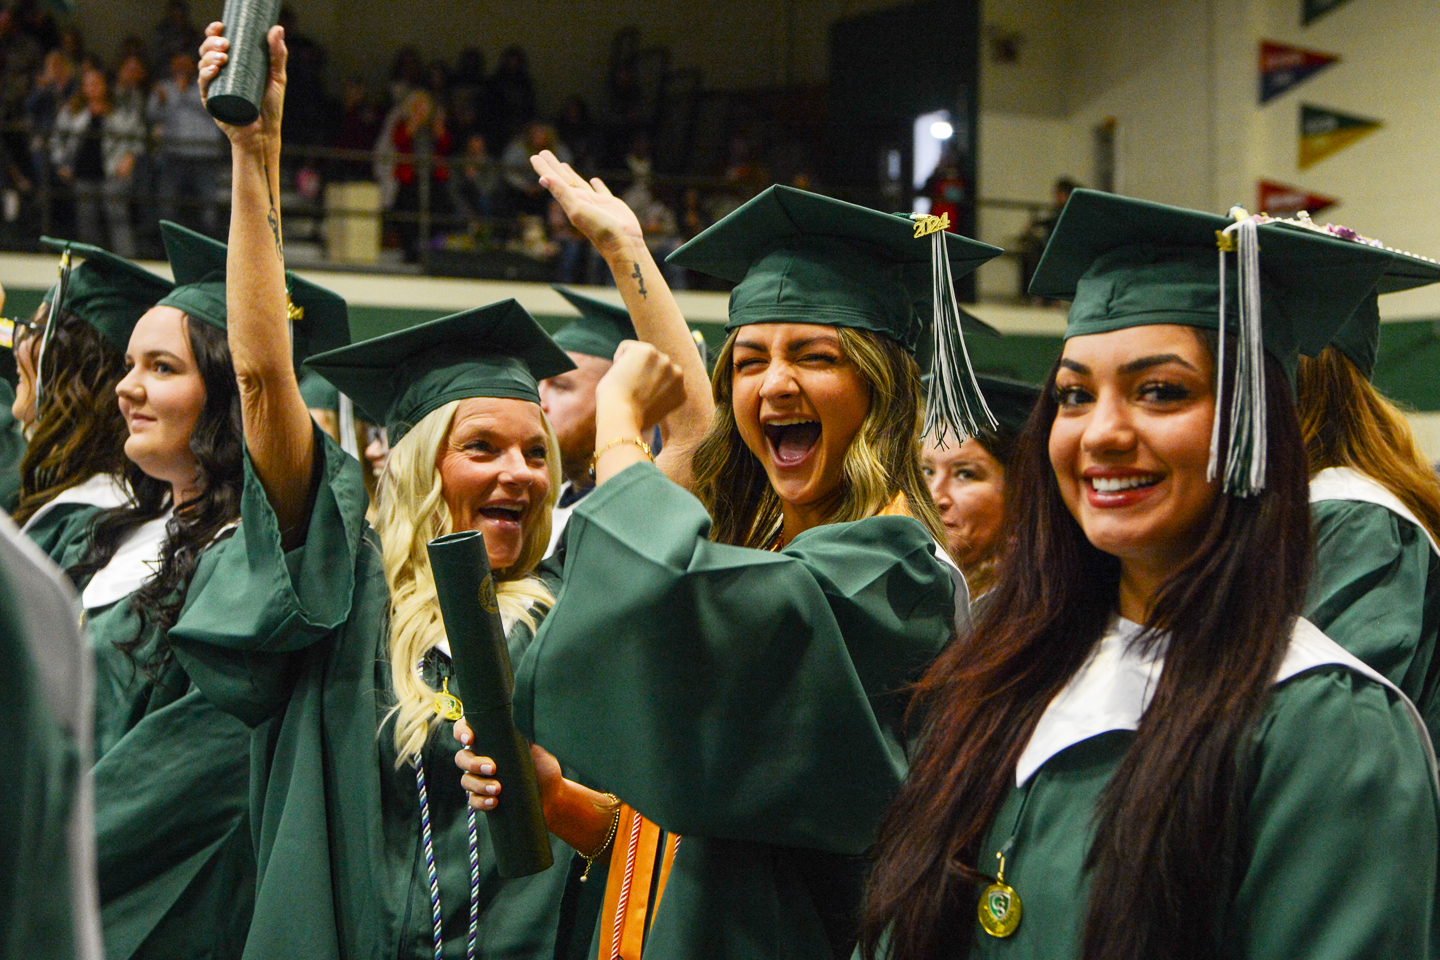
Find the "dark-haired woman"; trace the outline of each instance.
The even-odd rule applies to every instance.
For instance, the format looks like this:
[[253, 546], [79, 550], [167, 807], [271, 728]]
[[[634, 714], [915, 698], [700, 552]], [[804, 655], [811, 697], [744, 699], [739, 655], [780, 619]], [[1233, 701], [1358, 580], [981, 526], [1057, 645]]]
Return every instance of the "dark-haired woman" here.
[[[185, 622], [214, 614], [201, 589], [211, 579], [248, 499], [301, 484], [300, 503], [313, 473], [345, 458], [317, 441], [295, 379], [279, 235], [271, 229], [278, 163], [264, 130], [232, 131], [234, 174], [228, 277], [247, 293], [227, 309], [225, 247], [167, 223], [161, 225], [178, 286], [134, 323], [125, 352], [127, 371], [116, 390], [128, 429], [124, 446], [133, 501], [115, 509], [75, 513], [51, 549], [80, 589], [97, 658], [96, 825], [106, 953], [109, 959], [194, 956], [198, 948], [216, 959], [242, 955], [254, 897], [254, 853], [248, 818], [250, 730], [214, 706], [176, 657], [169, 636]], [[296, 329], [330, 314], [332, 295], [306, 300], [312, 290], [296, 281]], [[304, 537], [304, 509], [267, 514], [290, 547]], [[262, 619], [254, 627], [277, 644], [309, 623]], [[272, 70], [283, 74], [285, 50], [277, 34], [270, 37]]]
[[[762, 194], [673, 255], [677, 262], [740, 282], [731, 297], [730, 334], [714, 373], [715, 420], [693, 458], [695, 496], [643, 461], [644, 408], [656, 385], [617, 367], [597, 386], [596, 487], [568, 521], [564, 589], [516, 671], [517, 717], [541, 745], [644, 816], [623, 819], [610, 862], [608, 906], [597, 934], [601, 950], [631, 949], [646, 932], [646, 958], [846, 956], [852, 946], [862, 860], [905, 767], [897, 732], [904, 701], [900, 691], [955, 633], [955, 580], [939, 558], [944, 533], [919, 471], [919, 372], [911, 354], [920, 324], [898, 264], [930, 264], [932, 240], [916, 240], [909, 220], [779, 186]], [[638, 222], [598, 181], [588, 184], [546, 152], [534, 161], [545, 185], [605, 256], [624, 291], [654, 296], [664, 281], [645, 255]], [[949, 234], [943, 248], [961, 274], [999, 251]], [[462, 755], [477, 802], [486, 782]]]
[[[46, 550], [71, 513], [90, 507], [106, 509], [120, 506], [130, 499], [124, 448], [129, 429], [116, 401], [116, 388], [127, 370], [124, 357], [129, 335], [140, 318], [174, 287], [171, 283], [130, 262], [98, 248], [45, 239], [46, 244], [86, 259], [71, 270], [63, 290], [64, 304], [57, 313], [52, 306], [58, 287], [50, 291], [29, 325], [17, 325], [15, 344], [20, 385], [16, 405], [33, 414], [30, 440], [21, 467], [21, 496], [13, 515], [24, 531]], [[43, 340], [43, 383], [36, 369]]]
[[[1309, 567], [1309, 516], [1301, 439], [1283, 363], [1325, 342], [1385, 266], [1385, 252], [1243, 223], [1230, 231], [1224, 218], [1078, 191], [1058, 224], [1031, 291], [1073, 301], [1065, 345], [1007, 482], [1029, 513], [1003, 555], [995, 588], [968, 642], [952, 645], [921, 682], [919, 747], [877, 847], [862, 928], [862, 956], [900, 958], [1338, 958], [1431, 957], [1436, 899], [1437, 800], [1433, 757], [1417, 714], [1398, 690], [1299, 617]], [[1262, 304], [1263, 356], [1250, 318], [1244, 336], [1226, 333], [1223, 369], [1213, 330], [1238, 302], [1233, 287], [1221, 298], [1215, 231], [1237, 237], [1242, 255], [1259, 247], [1263, 284], [1244, 268], [1245, 309]], [[1211, 450], [1216, 419], [1243, 429], [1218, 432], [1214, 480]]]

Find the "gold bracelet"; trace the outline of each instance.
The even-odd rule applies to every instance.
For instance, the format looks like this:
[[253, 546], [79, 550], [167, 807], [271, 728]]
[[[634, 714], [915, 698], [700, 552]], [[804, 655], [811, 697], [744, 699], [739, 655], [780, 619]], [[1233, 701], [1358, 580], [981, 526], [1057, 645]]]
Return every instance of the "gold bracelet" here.
[[581, 854], [586, 859], [586, 866], [580, 878], [580, 882], [586, 882], [594, 862], [612, 845], [618, 830], [622, 804], [619, 798], [613, 793], [606, 793], [605, 797], [609, 800], [613, 811], [613, 815], [606, 838], [600, 846], [591, 855]]
[[590, 460], [589, 473], [592, 481], [595, 477], [599, 458], [608, 451], [622, 445], [634, 445], [639, 448], [646, 458], [653, 462], [654, 457], [650, 447], [640, 436], [613, 440], [595, 452]]

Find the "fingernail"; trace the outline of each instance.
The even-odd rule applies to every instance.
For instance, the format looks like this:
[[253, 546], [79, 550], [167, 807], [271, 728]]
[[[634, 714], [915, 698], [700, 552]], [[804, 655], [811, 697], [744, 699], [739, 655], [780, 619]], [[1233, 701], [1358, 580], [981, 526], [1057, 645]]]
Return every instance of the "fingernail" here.
[[488, 784], [484, 789], [485, 793], [492, 796], [498, 794], [499, 788], [498, 784]]
[[479, 770], [480, 774], [486, 776], [493, 775], [495, 771], [493, 764], [487, 763], [480, 764]]
[[488, 797], [481, 799], [481, 805], [488, 808], [493, 807], [495, 803], [495, 799]]

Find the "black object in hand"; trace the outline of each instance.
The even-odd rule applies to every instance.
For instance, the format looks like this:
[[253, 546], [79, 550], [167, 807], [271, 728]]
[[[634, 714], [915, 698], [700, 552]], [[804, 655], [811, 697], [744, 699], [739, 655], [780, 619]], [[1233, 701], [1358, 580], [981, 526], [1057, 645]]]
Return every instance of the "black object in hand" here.
[[509, 880], [546, 870], [553, 862], [533, 761], [526, 741], [515, 728], [511, 706], [513, 676], [483, 535], [474, 530], [438, 537], [427, 544], [441, 612], [451, 652], [456, 692], [463, 703], [464, 716], [474, 735], [473, 750], [496, 761], [496, 777], [505, 785], [501, 802], [485, 814], [499, 874]]
[[235, 126], [246, 126], [259, 118], [270, 67], [267, 34], [278, 19], [281, 0], [226, 0], [222, 18], [229, 44], [228, 59], [208, 87], [207, 110], [218, 120]]

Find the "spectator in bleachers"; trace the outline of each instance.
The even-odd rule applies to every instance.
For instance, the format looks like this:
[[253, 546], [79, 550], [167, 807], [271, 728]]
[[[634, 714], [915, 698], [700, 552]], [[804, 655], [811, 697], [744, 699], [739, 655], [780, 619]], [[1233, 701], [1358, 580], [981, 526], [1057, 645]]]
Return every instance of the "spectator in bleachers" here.
[[170, 0], [166, 5], [164, 17], [155, 25], [152, 36], [150, 56], [154, 64], [167, 64], [175, 54], [183, 53], [193, 58], [201, 40], [201, 32], [194, 25], [187, 0]]
[[600, 167], [602, 146], [597, 128], [591, 117], [589, 107], [585, 99], [576, 94], [567, 99], [561, 108], [556, 120], [555, 127], [559, 139], [568, 146], [574, 156], [573, 165], [580, 170], [592, 171]]
[[548, 149], [563, 163], [572, 163], [573, 155], [568, 146], [560, 141], [554, 127], [541, 121], [531, 121], [507, 146], [501, 158], [507, 189], [507, 204], [511, 212], [535, 216], [544, 216], [549, 206], [549, 193], [539, 185], [529, 158]]
[[[49, 149], [49, 141], [60, 108], [75, 92], [78, 85], [78, 72], [74, 63], [57, 47], [46, 52], [40, 72], [26, 100], [25, 111], [29, 127], [28, 155], [36, 181], [51, 189], [54, 185], [55, 173]], [[63, 223], [68, 220], [68, 196], [51, 190], [48, 216]]]
[[76, 238], [82, 242], [108, 248], [123, 257], [134, 256], [134, 241], [129, 219], [128, 198], [128, 177], [133, 172], [136, 145], [144, 140], [144, 116], [132, 112], [120, 114], [114, 108], [107, 78], [97, 65], [88, 64], [83, 68], [79, 89], [60, 109], [51, 138], [51, 159], [60, 182], [69, 188], [74, 199]]
[[420, 226], [415, 218], [421, 210], [421, 185], [426, 167], [430, 170], [429, 204], [432, 217], [441, 217], [449, 213], [448, 166], [445, 160], [453, 151], [453, 140], [447, 126], [445, 114], [428, 91], [415, 89], [406, 99], [401, 119], [392, 126], [390, 145], [394, 152], [393, 176], [396, 184], [395, 198], [390, 210], [401, 216], [395, 220], [395, 229], [400, 238], [402, 250], [407, 260], [413, 261], [419, 258]]
[[284, 29], [288, 52], [287, 67], [288, 79], [286, 107], [282, 122], [284, 143], [298, 147], [314, 147], [324, 144], [333, 112], [327, 100], [324, 78], [327, 54], [319, 43], [301, 31], [294, 8], [288, 3], [281, 6], [279, 22]]
[[[513, 44], [503, 52], [499, 63], [490, 80], [487, 96], [497, 113], [497, 131], [491, 142], [507, 142], [536, 117], [536, 100], [534, 86], [529, 72], [527, 56], [521, 47]], [[544, 206], [542, 201], [537, 208], [543, 212]]]
[[142, 57], [133, 51], [120, 62], [111, 94], [111, 108], [105, 126], [105, 191], [107, 216], [110, 232], [110, 249], [122, 257], [132, 258], [136, 255], [132, 224], [132, 204], [138, 193], [149, 193], [148, 135], [146, 117], [148, 70]]
[[410, 93], [424, 87], [424, 63], [417, 48], [412, 45], [408, 45], [398, 50], [393, 60], [389, 78], [390, 109], [397, 110], [403, 105]]
[[454, 169], [454, 176], [450, 179], [454, 209], [467, 220], [468, 233], [473, 237], [481, 235], [483, 223], [494, 214], [495, 201], [503, 183], [499, 161], [489, 153], [483, 135], [477, 131], [470, 133], [464, 142], [463, 151]]
[[0, 122], [5, 128], [0, 134], [0, 185], [5, 193], [5, 220], [13, 220], [18, 213], [20, 195], [29, 193], [33, 186], [34, 171], [31, 163], [28, 137], [23, 127], [27, 116], [26, 107], [32, 84], [46, 52], [33, 32], [26, 29], [15, 8], [0, 11]]
[[156, 179], [160, 218], [175, 221], [216, 237], [218, 229], [216, 197], [223, 136], [204, 107], [196, 81], [196, 53], [192, 50], [170, 57], [170, 77], [156, 85], [149, 98], [147, 116], [155, 142]]
[[[380, 132], [382, 116], [379, 106], [361, 77], [349, 77], [342, 84], [340, 114], [337, 133], [332, 145], [335, 149], [351, 151], [372, 151]], [[363, 160], [340, 158], [330, 162], [327, 172], [329, 180], [347, 182], [369, 179], [370, 164]]]

